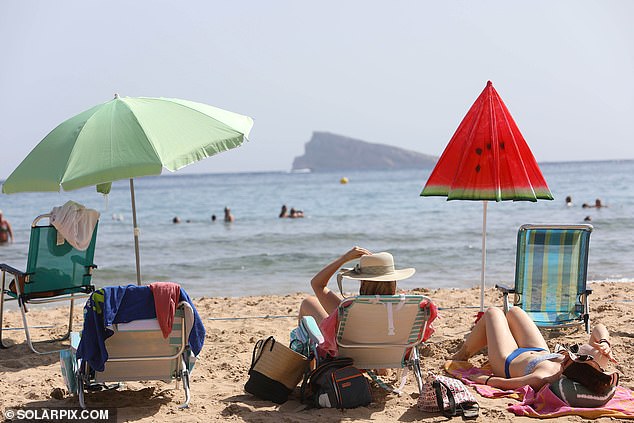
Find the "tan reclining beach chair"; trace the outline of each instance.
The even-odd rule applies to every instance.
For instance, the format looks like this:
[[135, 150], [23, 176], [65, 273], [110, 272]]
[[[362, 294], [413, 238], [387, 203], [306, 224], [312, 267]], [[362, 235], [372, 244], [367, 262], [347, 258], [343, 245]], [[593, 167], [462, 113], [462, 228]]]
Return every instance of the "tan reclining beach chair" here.
[[[190, 400], [189, 375], [192, 369], [195, 358], [188, 347], [188, 338], [193, 323], [194, 315], [191, 306], [186, 302], [180, 302], [177, 307], [171, 333], [168, 337], [164, 338], [157, 320], [153, 319], [136, 320], [128, 323], [115, 324], [113, 328], [115, 333], [104, 341], [109, 355], [103, 372], [96, 371], [91, 372], [90, 366], [81, 360], [76, 360], [76, 387], [81, 407], [86, 408], [84, 390], [89, 385], [110, 382], [161, 380], [166, 382], [175, 381], [182, 381], [185, 394], [185, 401], [179, 408], [187, 408]], [[73, 337], [72, 341], [76, 350], [79, 341], [79, 337]]]
[[[381, 369], [392, 368], [413, 370], [418, 384], [419, 392], [422, 392], [422, 377], [418, 347], [422, 342], [431, 313], [431, 299], [421, 295], [378, 295], [376, 296], [359, 296], [342, 301], [338, 309], [339, 315], [339, 323], [336, 339], [340, 356], [352, 358], [355, 367], [362, 369]], [[400, 387], [394, 391], [400, 391], [405, 381], [403, 377]]]

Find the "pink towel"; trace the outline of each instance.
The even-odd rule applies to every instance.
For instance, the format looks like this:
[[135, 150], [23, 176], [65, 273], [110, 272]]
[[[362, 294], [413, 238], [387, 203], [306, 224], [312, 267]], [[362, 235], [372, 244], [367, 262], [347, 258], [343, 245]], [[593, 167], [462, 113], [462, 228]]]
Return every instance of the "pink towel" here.
[[474, 386], [479, 394], [485, 397], [492, 398], [503, 397], [517, 399], [521, 403], [508, 406], [508, 410], [517, 415], [542, 418], [551, 418], [568, 415], [576, 415], [592, 419], [602, 417], [609, 417], [625, 419], [634, 419], [634, 392], [621, 386], [617, 387], [614, 397], [602, 407], [590, 408], [571, 407], [555, 395], [546, 384], [537, 393], [529, 385], [513, 390], [502, 390], [470, 381], [467, 376], [478, 374], [492, 374], [490, 368], [477, 368], [464, 361], [450, 361], [445, 364], [445, 370], [450, 374], [462, 380], [467, 384]]
[[180, 298], [180, 287], [178, 284], [171, 282], [154, 282], [149, 285], [153, 295], [157, 319], [164, 338], [167, 338], [171, 332], [174, 319], [175, 310]]

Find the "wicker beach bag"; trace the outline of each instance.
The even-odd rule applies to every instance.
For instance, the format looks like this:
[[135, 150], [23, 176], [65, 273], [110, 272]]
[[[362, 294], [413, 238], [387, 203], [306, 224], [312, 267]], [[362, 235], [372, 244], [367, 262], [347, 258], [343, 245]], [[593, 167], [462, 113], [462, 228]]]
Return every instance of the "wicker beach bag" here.
[[289, 395], [302, 379], [308, 368], [309, 362], [307, 358], [275, 340], [273, 336], [257, 341], [254, 348], [251, 365], [249, 372], [249, 378], [245, 386], [246, 391], [260, 398], [272, 401], [279, 404], [283, 403], [287, 400]]

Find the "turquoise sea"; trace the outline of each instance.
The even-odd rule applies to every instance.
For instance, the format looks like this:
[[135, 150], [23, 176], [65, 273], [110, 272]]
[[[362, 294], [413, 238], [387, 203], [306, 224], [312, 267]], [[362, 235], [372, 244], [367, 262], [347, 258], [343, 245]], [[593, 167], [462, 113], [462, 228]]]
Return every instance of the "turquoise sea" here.
[[[309, 280], [322, 266], [355, 244], [375, 251], [389, 251], [394, 254], [397, 267], [416, 267], [415, 277], [399, 283], [403, 288], [470, 287], [480, 285], [482, 202], [454, 201], [419, 196], [431, 169], [415, 170], [321, 173], [295, 173], [173, 174], [136, 179], [135, 184], [140, 236], [142, 279], [146, 281], [179, 281], [193, 296], [234, 296], [287, 293], [310, 290]], [[486, 279], [488, 287], [500, 282], [513, 283], [516, 235], [519, 225], [526, 223], [582, 223], [588, 215], [595, 229], [590, 239], [589, 280], [634, 281], [634, 161], [589, 162], [544, 163], [540, 165], [549, 186], [555, 197], [555, 201], [488, 203], [488, 214]], [[21, 269], [25, 267], [30, 223], [36, 215], [47, 212], [71, 199], [102, 212], [96, 254], [97, 269], [94, 279], [97, 285], [135, 282], [135, 276], [129, 182], [121, 181], [114, 184], [111, 194], [106, 198], [91, 188], [71, 192], [0, 195], [0, 207], [14, 228], [16, 243], [0, 246], [0, 261]], [[304, 219], [281, 219], [277, 217], [282, 204], [304, 210]], [[237, 220], [227, 225], [222, 220], [224, 206], [230, 206]], [[582, 203], [592, 203], [598, 197], [609, 207], [600, 209], [582, 209]], [[567, 207], [563, 199], [571, 195], [575, 205]], [[179, 216], [182, 223], [172, 224], [173, 216]], [[219, 216], [215, 223], [210, 220], [212, 214]], [[350, 181], [346, 184], [339, 183], [344, 176]]]

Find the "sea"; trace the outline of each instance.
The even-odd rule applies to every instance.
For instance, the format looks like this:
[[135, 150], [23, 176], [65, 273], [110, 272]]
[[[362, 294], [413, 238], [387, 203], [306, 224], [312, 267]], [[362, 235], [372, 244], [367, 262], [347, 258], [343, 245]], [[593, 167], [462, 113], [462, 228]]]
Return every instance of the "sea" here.
[[[281, 172], [209, 174], [176, 173], [134, 179], [140, 240], [141, 279], [145, 283], [156, 281], [176, 281], [194, 296], [231, 297], [270, 294], [280, 295], [310, 291], [310, 280], [322, 267], [355, 245], [377, 252], [388, 251], [394, 255], [397, 268], [415, 267], [416, 275], [399, 283], [400, 288], [466, 288], [479, 286], [481, 274], [483, 201], [448, 201], [440, 197], [421, 197], [420, 193], [430, 173], [431, 169], [303, 173]], [[588, 218], [595, 229], [591, 236], [588, 272], [590, 281], [634, 281], [634, 161], [615, 161], [541, 163], [540, 167], [555, 199], [551, 201], [525, 202], [488, 202], [486, 241], [486, 286], [513, 283], [517, 229], [527, 223], [578, 224]], [[72, 200], [101, 212], [95, 261], [98, 266], [93, 279], [97, 286], [135, 283], [135, 262], [129, 181], [117, 181], [108, 196], [97, 193], [94, 187], [69, 192], [0, 194], [0, 208], [13, 227], [16, 242], [0, 246], [0, 261], [22, 270], [26, 264], [30, 226], [34, 217]], [[304, 219], [277, 218], [283, 204], [304, 211]], [[228, 206], [236, 218], [234, 223], [223, 223], [223, 210]], [[582, 208], [583, 203], [593, 204], [598, 197], [607, 208]], [[573, 206], [567, 206], [564, 199], [572, 196]], [[181, 222], [171, 223], [176, 216]]]

